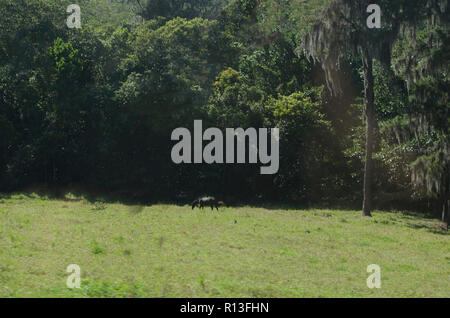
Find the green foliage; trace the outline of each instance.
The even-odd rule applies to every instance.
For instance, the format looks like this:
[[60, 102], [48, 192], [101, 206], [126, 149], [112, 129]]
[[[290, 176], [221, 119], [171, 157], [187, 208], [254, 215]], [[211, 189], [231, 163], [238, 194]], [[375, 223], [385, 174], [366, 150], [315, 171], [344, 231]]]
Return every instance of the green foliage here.
[[445, 6], [439, 6], [440, 1], [436, 1], [430, 6], [435, 8], [435, 12], [432, 18], [421, 13], [421, 20], [403, 31], [393, 49], [393, 63], [395, 70], [407, 83], [410, 109], [408, 110], [409, 120], [407, 138], [403, 138], [402, 142], [412, 145], [411, 175], [413, 184], [425, 195], [438, 198], [444, 201], [450, 196], [450, 183], [449, 179], [450, 163], [450, 155], [449, 151], [450, 139], [449, 128], [450, 116], [449, 112], [450, 106], [448, 101], [449, 81], [448, 75], [450, 70], [447, 61], [449, 57], [449, 40], [448, 21], [442, 15], [447, 10]]
[[[338, 191], [329, 191], [339, 185], [335, 181], [340, 172], [335, 170], [331, 158], [336, 157], [335, 148], [333, 144], [333, 130], [330, 123], [321, 112], [321, 88], [315, 88], [306, 91], [294, 93], [288, 96], [281, 96], [271, 99], [270, 103], [273, 114], [275, 125], [280, 128], [280, 140], [282, 140], [280, 147], [280, 171], [276, 179], [276, 183], [283, 191], [283, 199], [304, 202], [314, 202], [320, 198], [336, 195]], [[293, 186], [300, 183], [301, 187]]]
[[264, 0], [260, 2], [257, 10], [260, 27], [267, 33], [279, 32], [283, 34], [286, 39], [293, 40], [298, 44], [299, 44], [302, 38], [312, 27], [321, 11], [324, 10], [331, 0], [311, 0], [307, 1], [297, 0]]
[[[363, 154], [362, 150], [361, 109], [351, 106], [361, 94], [360, 61], [346, 55], [344, 60], [349, 63], [336, 78], [346, 93], [339, 98], [315, 88], [327, 84], [327, 77], [298, 50], [303, 36], [330, 1], [324, 0], [305, 1], [203, 0], [140, 1], [80, 0], [82, 15], [82, 29], [72, 30], [65, 27], [67, 0], [9, 0], [0, 2], [0, 135], [0, 188], [10, 190], [38, 182], [58, 187], [72, 183], [121, 193], [135, 199], [154, 200], [173, 199], [183, 192], [192, 197], [207, 190], [237, 200], [278, 200], [308, 203], [347, 202], [352, 203], [358, 200]], [[422, 3], [416, 34], [409, 32], [418, 3], [382, 1], [384, 19], [392, 19], [380, 33], [367, 39], [373, 42], [380, 36], [393, 33], [396, 26], [405, 22], [405, 32], [399, 32], [393, 48], [393, 70], [375, 66], [375, 93], [381, 138], [377, 148], [379, 188], [409, 188], [403, 176], [409, 176], [420, 167], [433, 167], [436, 162], [444, 164], [448, 154], [448, 49], [448, 32], [442, 16], [435, 24], [426, 22], [429, 13]], [[178, 127], [192, 127], [193, 119], [203, 119], [204, 125], [219, 127], [279, 127], [281, 132], [281, 169], [277, 176], [261, 177], [256, 166], [174, 166], [170, 161], [171, 131]], [[406, 12], [402, 21], [393, 15], [400, 8]], [[439, 176], [424, 170], [422, 175]], [[362, 23], [365, 12], [356, 21]], [[445, 171], [444, 166], [432, 171]]]
[[[273, 111], [275, 119], [280, 121], [286, 120], [288, 121], [292, 118], [305, 120], [305, 122], [313, 122], [317, 120], [321, 121], [323, 117], [318, 110], [320, 102], [313, 102], [310, 95], [314, 93], [306, 92], [299, 92], [293, 94], [289, 96], [283, 96], [279, 99], [274, 101], [273, 104], [274, 111]], [[317, 92], [313, 92], [317, 95]]]
[[191, 19], [197, 17], [214, 18], [220, 11], [223, 6], [230, 1], [226, 0], [150, 0], [132, 0], [129, 2], [137, 2], [139, 7], [138, 11], [145, 19], [154, 19], [162, 16], [168, 20], [178, 17]]
[[61, 38], [57, 38], [54, 42], [53, 46], [48, 49], [48, 53], [53, 60], [55, 66], [56, 76], [60, 77], [64, 77], [70, 79], [73, 77], [77, 78], [76, 71], [83, 71], [83, 65], [81, 60], [79, 56], [79, 51], [73, 48], [72, 44], [70, 42], [64, 43]]
[[401, 78], [395, 75], [393, 70], [388, 68], [383, 67], [380, 63], [375, 63], [374, 72], [375, 83], [374, 88], [376, 109], [379, 120], [388, 120], [394, 117], [408, 113], [409, 104], [407, 98], [407, 92], [405, 83]]
[[247, 85], [243, 80], [240, 73], [230, 67], [220, 73], [213, 85], [214, 89], [208, 108], [209, 115], [219, 127], [244, 127], [246, 128], [262, 125], [261, 109], [265, 94], [260, 88]]

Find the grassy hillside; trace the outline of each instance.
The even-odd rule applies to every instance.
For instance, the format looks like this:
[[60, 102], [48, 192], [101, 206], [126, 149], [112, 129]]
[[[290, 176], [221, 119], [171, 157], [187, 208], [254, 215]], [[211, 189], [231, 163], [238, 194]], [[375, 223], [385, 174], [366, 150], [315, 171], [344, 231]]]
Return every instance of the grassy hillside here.
[[[450, 238], [437, 221], [399, 213], [375, 212], [373, 218], [361, 218], [358, 211], [312, 210], [288, 210], [246, 207], [236, 208], [223, 208], [218, 212], [193, 210], [188, 206], [161, 205], [145, 206], [128, 206], [118, 203], [90, 203], [83, 199], [58, 201], [35, 195], [4, 196], [0, 201], [0, 297], [96, 297], [100, 296], [125, 297], [360, 297], [450, 297]], [[77, 264], [81, 267], [82, 289], [66, 289], [66, 269], [69, 264]], [[381, 265], [382, 289], [369, 289], [366, 285], [368, 264]]]

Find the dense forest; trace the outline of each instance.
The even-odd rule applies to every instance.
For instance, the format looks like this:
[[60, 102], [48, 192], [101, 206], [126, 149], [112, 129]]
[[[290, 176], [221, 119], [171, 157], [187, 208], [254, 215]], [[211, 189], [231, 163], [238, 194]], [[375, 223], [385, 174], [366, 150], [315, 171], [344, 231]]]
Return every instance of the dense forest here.
[[[14, 191], [33, 186], [61, 189], [73, 187], [144, 201], [188, 201], [202, 194], [216, 195], [230, 204], [251, 203], [280, 203], [361, 208], [365, 194], [371, 198], [370, 208], [390, 208], [413, 209], [445, 218], [450, 197], [449, 72], [449, 53], [448, 2], [444, 0], [376, 0], [382, 11], [381, 29], [365, 28], [368, 1], [344, 0], [189, 0], [76, 0], [81, 9], [81, 28], [68, 29], [66, 8], [75, 0], [0, 0], [0, 191]], [[280, 160], [278, 174], [261, 176], [258, 164], [187, 164], [175, 165], [170, 157], [172, 147], [171, 132], [178, 127], [192, 128], [197, 118], [207, 127], [276, 127], [280, 129]]]

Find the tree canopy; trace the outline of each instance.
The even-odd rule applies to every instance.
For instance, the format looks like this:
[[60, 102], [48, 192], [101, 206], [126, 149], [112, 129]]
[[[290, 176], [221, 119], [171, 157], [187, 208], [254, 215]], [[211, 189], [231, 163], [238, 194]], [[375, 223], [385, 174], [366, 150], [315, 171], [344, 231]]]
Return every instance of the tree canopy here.
[[[37, 184], [58, 187], [80, 184], [87, 188], [122, 194], [143, 200], [169, 200], [202, 194], [221, 195], [229, 202], [292, 202], [297, 204], [359, 206], [363, 198], [362, 189], [368, 147], [361, 122], [370, 123], [372, 169], [373, 207], [396, 206], [426, 210], [431, 203], [441, 214], [449, 197], [448, 13], [447, 0], [377, 1], [382, 11], [381, 29], [367, 27], [369, 1], [343, 0], [278, 1], [272, 0], [179, 0], [79, 1], [83, 22], [81, 29], [68, 29], [65, 22], [69, 0], [8, 0], [0, 2], [0, 135], [0, 189], [9, 191]], [[178, 127], [192, 128], [195, 119], [202, 119], [205, 126], [224, 128], [231, 127], [276, 127], [280, 129], [280, 169], [277, 175], [260, 176], [258, 165], [175, 165], [170, 159], [172, 131]]]

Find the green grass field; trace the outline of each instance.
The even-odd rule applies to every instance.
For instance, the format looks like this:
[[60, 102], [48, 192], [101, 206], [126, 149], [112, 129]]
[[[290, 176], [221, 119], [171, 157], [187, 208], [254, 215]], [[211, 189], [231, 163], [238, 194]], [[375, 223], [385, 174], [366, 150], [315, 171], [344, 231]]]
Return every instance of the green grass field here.
[[[162, 205], [142, 206], [130, 206], [117, 203], [90, 203], [84, 199], [54, 200], [34, 195], [17, 194], [0, 198], [0, 297], [450, 297], [450, 238], [439, 221], [406, 214], [375, 211], [373, 218], [362, 218], [359, 211], [272, 209], [248, 207], [234, 208], [223, 208], [218, 212], [193, 210], [188, 206]], [[380, 289], [369, 289], [365, 282], [369, 275], [366, 271], [368, 264], [378, 264], [381, 268], [382, 285]], [[78, 264], [81, 268], [81, 289], [70, 289], [66, 287], [67, 274], [66, 269], [69, 264]]]

